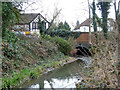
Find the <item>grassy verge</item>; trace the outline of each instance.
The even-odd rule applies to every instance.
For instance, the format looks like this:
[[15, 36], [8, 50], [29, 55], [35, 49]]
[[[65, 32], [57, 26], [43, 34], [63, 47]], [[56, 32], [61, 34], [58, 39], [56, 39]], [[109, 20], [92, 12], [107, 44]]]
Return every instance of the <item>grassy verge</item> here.
[[7, 75], [2, 78], [2, 88], [6, 88], [9, 87], [9, 88], [17, 86], [23, 83], [27, 82], [32, 79], [36, 79], [37, 78], [43, 74], [43, 72], [47, 71], [47, 68], [51, 68], [54, 67], [55, 68], [60, 65], [60, 62], [56, 61], [54, 61], [50, 63], [45, 65], [46, 66], [37, 66], [36, 68], [28, 69], [24, 69], [22, 70], [18, 73], [13, 73], [12, 76]]

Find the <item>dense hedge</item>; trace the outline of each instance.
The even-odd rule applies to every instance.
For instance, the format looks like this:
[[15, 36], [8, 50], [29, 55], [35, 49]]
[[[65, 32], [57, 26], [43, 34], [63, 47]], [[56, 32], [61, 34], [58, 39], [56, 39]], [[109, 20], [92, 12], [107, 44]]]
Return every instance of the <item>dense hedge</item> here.
[[67, 37], [72, 36], [72, 32], [67, 30], [48, 30], [50, 31], [46, 31], [46, 34], [50, 35], [51, 37], [60, 36], [58, 37], [69, 38]]
[[51, 36], [52, 37], [58, 36], [63, 38], [67, 39], [71, 36], [73, 36], [75, 39], [79, 37], [80, 33], [81, 32], [77, 32], [73, 33], [72, 31], [65, 30], [59, 29], [61, 30], [47, 30], [49, 31], [46, 30], [41, 34], [45, 35], [46, 35], [46, 34]]

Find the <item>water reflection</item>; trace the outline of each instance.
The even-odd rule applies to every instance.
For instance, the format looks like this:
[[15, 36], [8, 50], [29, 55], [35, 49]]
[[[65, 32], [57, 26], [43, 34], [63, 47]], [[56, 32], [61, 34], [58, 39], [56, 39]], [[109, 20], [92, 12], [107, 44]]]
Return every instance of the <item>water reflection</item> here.
[[30, 87], [28, 88], [77, 88], [75, 87], [75, 83], [79, 82], [77, 81], [82, 81], [76, 77], [78, 76], [73, 76], [75, 77], [72, 77], [68, 79], [67, 78], [65, 79], [59, 79], [61, 80], [54, 78], [52, 78], [50, 82], [46, 80], [44, 80], [44, 85], [43, 83], [44, 87], [40, 87], [40, 85], [39, 84], [33, 85]]
[[34, 88], [75, 88], [75, 83], [80, 82], [82, 78], [80, 76], [80, 72], [84, 71], [86, 69], [83, 69], [85, 65], [83, 61], [79, 60], [78, 61], [68, 64], [64, 66], [57, 70], [52, 71], [54, 72], [49, 72], [49, 73], [44, 75], [37, 80], [30, 82], [27, 86], [27, 84], [23, 87]]

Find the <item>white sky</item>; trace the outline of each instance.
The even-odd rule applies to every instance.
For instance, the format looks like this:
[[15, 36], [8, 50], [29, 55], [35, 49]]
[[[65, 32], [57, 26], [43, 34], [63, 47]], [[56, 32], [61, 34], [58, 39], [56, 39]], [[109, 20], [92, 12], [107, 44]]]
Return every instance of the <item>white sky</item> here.
[[[72, 29], [73, 29], [76, 24], [76, 23], [78, 19], [80, 23], [81, 23], [89, 17], [88, 12], [88, 4], [87, 0], [34, 0], [35, 3], [31, 5], [24, 11], [27, 13], [40, 13], [50, 21], [51, 20], [53, 15], [55, 11], [55, 8], [60, 9], [62, 9], [61, 13], [57, 19], [57, 21], [64, 21], [66, 20], [68, 22]], [[109, 14], [109, 18], [115, 18], [114, 12], [114, 8], [112, 5], [110, 11], [112, 12]], [[100, 13], [100, 11], [97, 11], [98, 15], [101, 16]], [[33, 0], [28, 0], [29, 3], [33, 2]], [[24, 7], [28, 6], [27, 4], [24, 4]], [[90, 0], [91, 2], [94, 0]], [[91, 12], [92, 14], [92, 11]]]

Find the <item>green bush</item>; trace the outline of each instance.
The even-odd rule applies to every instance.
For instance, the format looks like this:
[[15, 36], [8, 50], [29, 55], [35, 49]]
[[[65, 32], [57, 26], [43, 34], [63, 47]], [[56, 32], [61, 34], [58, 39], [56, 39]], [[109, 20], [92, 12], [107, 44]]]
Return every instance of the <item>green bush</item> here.
[[71, 37], [73, 35], [71, 31], [65, 30], [60, 30], [62, 29], [58, 30], [52, 30], [46, 31], [46, 34], [51, 35], [49, 36], [53, 37], [57, 36], [62, 37], [66, 39], [68, 39], [70, 35]]
[[80, 32], [75, 32], [74, 37], [76, 39], [80, 36]]
[[74, 32], [62, 29], [57, 29], [59, 30], [54, 30], [44, 31], [44, 34], [41, 35], [43, 36], [47, 35], [46, 34], [51, 36], [52, 37], [58, 36], [66, 39], [66, 40], [70, 39], [68, 38], [73, 36], [75, 40], [76, 39], [80, 36], [80, 33], [82, 32], [75, 32], [74, 34]]
[[47, 40], [52, 41], [53, 39], [50, 35], [46, 35], [42, 37]]
[[71, 46], [72, 49], [75, 49], [76, 47], [76, 43], [77, 45], [76, 39], [72, 36], [73, 37], [69, 37], [67, 41], [68, 41], [70, 46]]
[[70, 52], [71, 48], [71, 47], [68, 41], [67, 42], [64, 38], [58, 37], [57, 36], [53, 38], [58, 47], [58, 51], [59, 50], [66, 55]]
[[45, 39], [50, 41], [56, 44], [57, 44], [58, 50], [65, 54], [66, 55], [71, 51], [72, 47], [70, 43], [68, 41], [61, 37], [57, 36], [53, 37], [53, 38], [49, 35], [45, 35], [44, 38]]
[[33, 79], [37, 78], [38, 74], [36, 71], [31, 71], [30, 74], [29, 78], [30, 77], [32, 79]]

